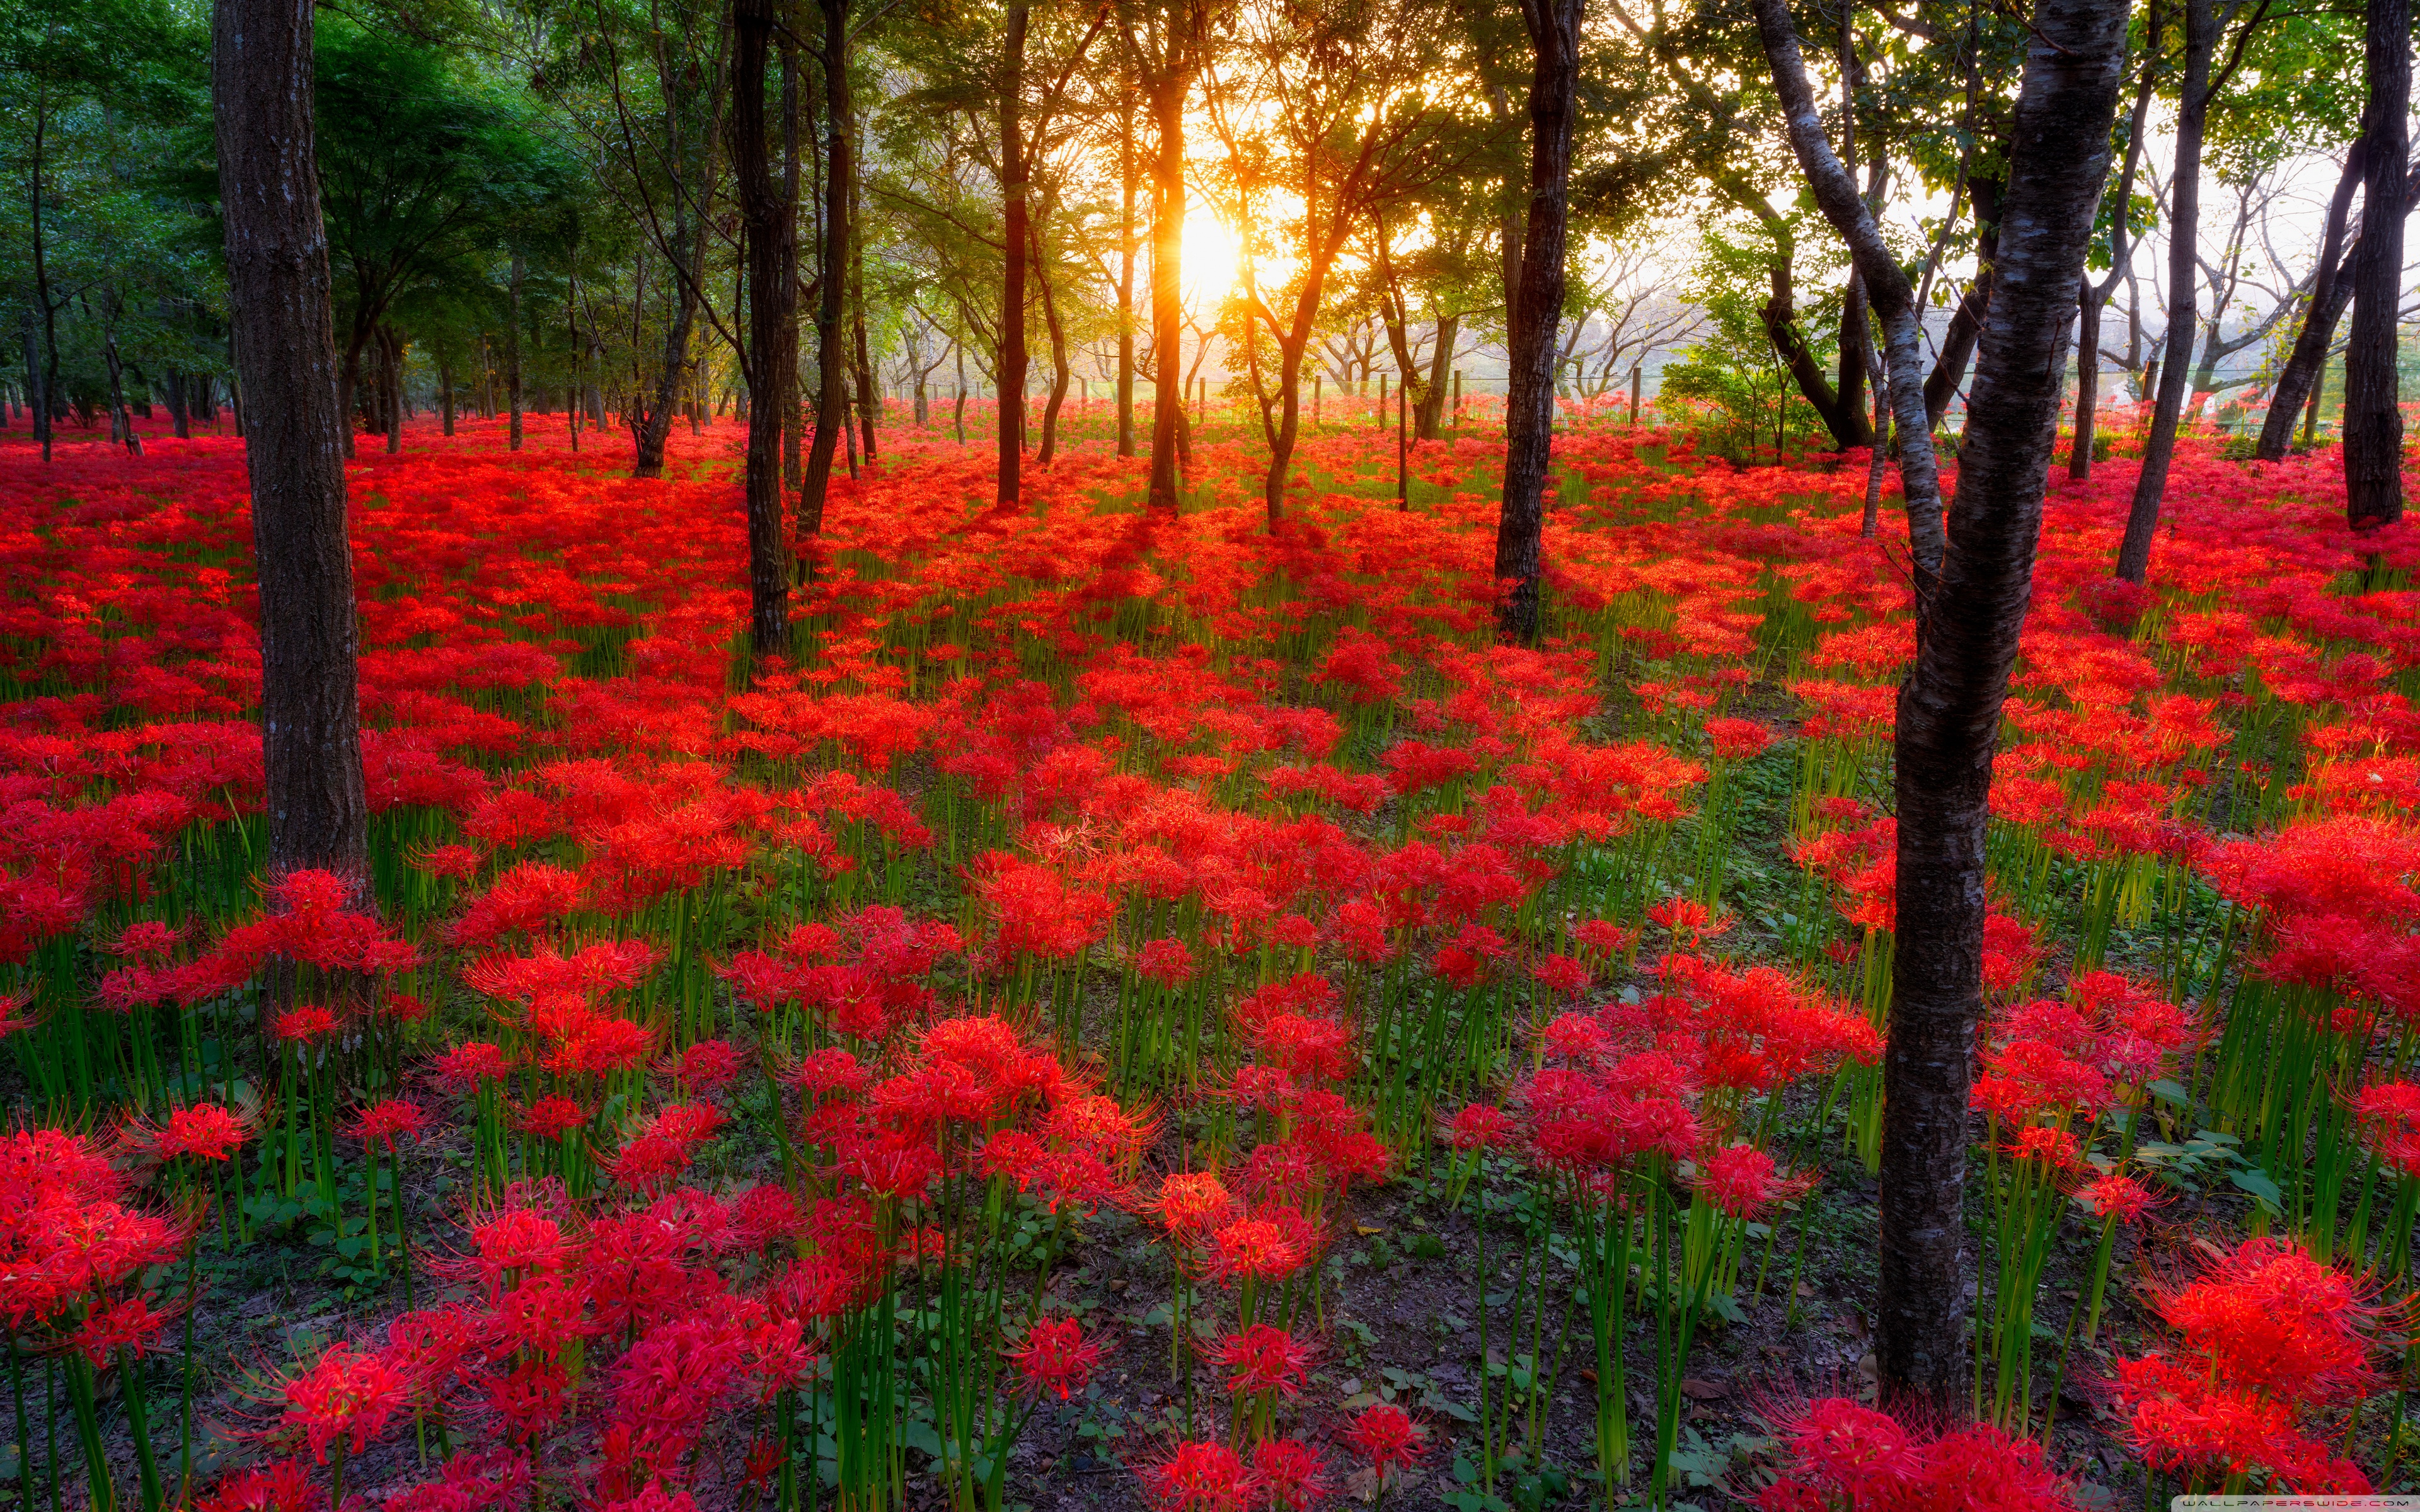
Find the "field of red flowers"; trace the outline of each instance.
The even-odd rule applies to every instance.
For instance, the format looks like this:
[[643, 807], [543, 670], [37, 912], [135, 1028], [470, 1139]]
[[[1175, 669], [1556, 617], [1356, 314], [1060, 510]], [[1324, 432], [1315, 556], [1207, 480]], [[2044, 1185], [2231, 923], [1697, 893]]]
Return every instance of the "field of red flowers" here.
[[1548, 526], [1550, 635], [1534, 652], [1491, 641], [1496, 430], [1416, 448], [1408, 507], [1396, 507], [1392, 436], [1333, 421], [1303, 447], [1295, 526], [1265, 533], [1254, 459], [1205, 425], [1181, 517], [1140, 511], [1141, 467], [1090, 440], [995, 509], [987, 453], [894, 419], [880, 459], [834, 490], [793, 666], [749, 666], [737, 425], [677, 435], [667, 481], [627, 480], [627, 440], [425, 427], [351, 467], [377, 913], [307, 872], [263, 893], [259, 669], [240, 442], [0, 444], [0, 997], [14, 1127], [0, 1142], [0, 1310], [10, 1327], [5, 1468], [23, 1506], [433, 1512], [1147, 1505], [1173, 1512], [1296, 1512], [1327, 1499], [1432, 1507], [2107, 1508], [2180, 1490], [2411, 1489], [2420, 1041], [2420, 535], [2350, 536], [2333, 456], [2259, 467], [2187, 440], [2147, 594], [2108, 579], [2133, 466], [2055, 489], [1994, 794], [1987, 1036], [1976, 1104], [1972, 1412], [1950, 1423], [1885, 1416], [1863, 1376], [1891, 928], [1890, 728], [1909, 634], [1903, 558], [1858, 534], [1865, 465], [1731, 468], [1670, 435], [1570, 416]]

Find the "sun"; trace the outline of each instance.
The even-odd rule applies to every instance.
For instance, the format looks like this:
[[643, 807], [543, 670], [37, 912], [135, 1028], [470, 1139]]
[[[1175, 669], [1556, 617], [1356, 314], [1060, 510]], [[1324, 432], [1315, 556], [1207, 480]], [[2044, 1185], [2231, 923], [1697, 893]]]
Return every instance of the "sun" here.
[[1184, 223], [1180, 284], [1186, 302], [1192, 308], [1195, 317], [1205, 320], [1215, 316], [1216, 306], [1239, 285], [1241, 264], [1241, 241], [1235, 233], [1209, 206], [1197, 200], [1189, 207]]

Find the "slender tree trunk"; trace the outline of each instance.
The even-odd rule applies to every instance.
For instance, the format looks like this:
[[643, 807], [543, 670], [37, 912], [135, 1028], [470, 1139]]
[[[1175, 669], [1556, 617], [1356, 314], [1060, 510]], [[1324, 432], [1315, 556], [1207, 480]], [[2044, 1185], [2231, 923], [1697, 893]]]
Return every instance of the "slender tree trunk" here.
[[31, 138], [29, 206], [32, 262], [36, 300], [41, 315], [46, 362], [36, 365], [30, 325], [27, 329], [29, 393], [35, 397], [34, 434], [44, 462], [52, 461], [57, 386], [56, 303], [52, 298], [45, 241], [43, 212], [45, 194], [43, 174], [49, 116], [47, 91], [38, 86], [35, 92], [35, 123]]
[[456, 433], [456, 400], [454, 378], [449, 360], [441, 356], [439, 360], [440, 411], [442, 435], [450, 439]]
[[2353, 306], [2346, 357], [2346, 396], [2342, 430], [2349, 521], [2359, 530], [2402, 518], [2403, 423], [2399, 408], [2397, 342], [2403, 262], [2403, 220], [2411, 89], [2411, 0], [2366, 0], [2365, 54], [2366, 101], [2364, 144], [2365, 224], [2351, 270]]
[[1962, 1292], [1970, 1273], [1962, 1257], [1971, 1065], [1981, 1010], [1988, 799], [2007, 687], [2025, 617], [2064, 380], [2063, 352], [2109, 158], [2109, 139], [2121, 74], [2128, 0], [2039, 0], [2009, 140], [2009, 165], [1993, 289], [1980, 338], [1947, 545], [1936, 592], [1919, 594], [1916, 658], [1900, 688], [1895, 727], [1898, 908], [1885, 1055], [1876, 1353], [1883, 1399], [1922, 1397], [1945, 1408], [1969, 1387], [1962, 1352], [1972, 1329]]
[[1780, 257], [1769, 267], [1770, 297], [1760, 312], [1765, 330], [1795, 389], [1817, 413], [1838, 449], [1869, 445], [1872, 438], [1861, 406], [1847, 407], [1801, 334], [1795, 321], [1792, 259], [1786, 245]]
[[523, 412], [523, 379], [521, 355], [522, 299], [525, 261], [521, 254], [515, 250], [509, 264], [508, 305], [509, 323], [506, 334], [506, 385], [509, 407], [508, 448], [516, 453], [522, 448], [524, 436]]
[[876, 423], [881, 410], [882, 390], [870, 358], [866, 326], [862, 268], [863, 219], [861, 204], [853, 206], [849, 288], [856, 396], [864, 461], [870, 465], [877, 455]]
[[1000, 344], [996, 372], [999, 395], [997, 499], [1002, 505], [1019, 500], [1027, 364], [1025, 327], [1025, 287], [1030, 247], [1027, 164], [1021, 116], [1021, 99], [1029, 21], [1029, 6], [1012, 1], [1008, 8], [999, 103], [1002, 181], [1004, 269], [999, 329]]
[[2166, 342], [2152, 421], [2114, 574], [2120, 579], [2139, 584], [2147, 578], [2153, 539], [2191, 375], [2191, 336], [2197, 328], [2197, 228], [2202, 148], [2211, 93], [2209, 81], [2221, 26], [2213, 0], [2184, 0], [2185, 49], [2176, 134], [2177, 142], [2169, 228], [2169, 307]]
[[1989, 308], [1996, 276], [1996, 249], [2001, 219], [2001, 186], [1998, 180], [1976, 177], [1968, 181], [1977, 222], [1978, 272], [1944, 332], [1940, 352], [1924, 388], [1930, 425], [1937, 429], [1951, 401], [1956, 398]]
[[824, 61], [827, 133], [824, 233], [819, 252], [816, 361], [819, 385], [816, 419], [800, 494], [797, 532], [802, 552], [819, 537], [833, 463], [842, 431], [847, 426], [843, 328], [846, 255], [853, 192], [855, 128], [848, 74], [848, 0], [817, 0], [824, 23]]
[[1071, 368], [1065, 335], [1040, 241], [1038, 230], [1033, 236], [1032, 273], [1042, 303], [1051, 357], [1051, 385], [1045, 408], [1041, 444], [1037, 455], [1037, 464], [1047, 468], [1057, 455], [1057, 424], [1071, 380]]
[[798, 308], [800, 255], [799, 215], [801, 189], [801, 98], [798, 44], [785, 36], [779, 48], [783, 141], [782, 266], [778, 276], [786, 292], [789, 310], [788, 328], [779, 351], [782, 442], [782, 472], [784, 487], [796, 490], [803, 481], [802, 422]]
[[174, 436], [178, 439], [189, 439], [191, 432], [185, 374], [173, 367], [166, 370], [164, 386]]
[[1534, 57], [1528, 109], [1530, 130], [1528, 213], [1508, 346], [1510, 354], [1506, 455], [1494, 567], [1498, 592], [1497, 634], [1502, 640], [1530, 645], [1539, 637], [1544, 486], [1550, 459], [1558, 330], [1565, 295], [1565, 256], [1572, 140], [1583, 0], [1523, 0], [1522, 12]]
[[392, 327], [381, 328], [380, 343], [384, 409], [382, 419], [387, 455], [400, 455], [404, 402], [401, 337]]
[[1184, 115], [1192, 67], [1190, 21], [1171, 14], [1164, 65], [1151, 83], [1151, 100], [1156, 137], [1154, 168], [1154, 208], [1151, 290], [1153, 323], [1154, 402], [1147, 508], [1175, 512], [1180, 506], [1183, 409], [1181, 257], [1186, 206]]
[[33, 436], [41, 449], [44, 459], [49, 460], [52, 440], [51, 397], [41, 363], [34, 309], [29, 305], [21, 314], [20, 329], [26, 373], [25, 387]]
[[[1135, 455], [1134, 413], [1135, 360], [1134, 278], [1139, 248], [1136, 209], [1139, 177], [1139, 162], [1135, 140], [1135, 105], [1130, 74], [1122, 73], [1120, 105], [1121, 259], [1117, 291], [1118, 345], [1116, 390], [1117, 455]], [[1130, 66], [1122, 61], [1122, 71]]]
[[730, 135], [732, 161], [743, 219], [748, 275], [748, 346], [741, 369], [750, 392], [744, 481], [749, 543], [752, 650], [758, 658], [787, 655], [790, 563], [786, 560], [780, 449], [788, 407], [782, 390], [783, 350], [795, 347], [795, 284], [787, 275], [788, 208], [772, 177], [766, 117], [766, 72], [775, 23], [774, 0], [733, 0], [734, 42]]
[[2346, 277], [2344, 248], [2353, 197], [2364, 182], [2364, 141], [2356, 139], [2329, 206], [2304, 318], [2273, 390], [2255, 455], [2261, 460], [2277, 461], [2285, 457], [2299, 412], [2310, 397], [2343, 310], [2352, 296], [2353, 281]]
[[313, 0], [217, 0], [210, 64], [232, 322], [242, 381], [253, 400], [246, 446], [259, 588], [264, 757], [271, 880], [305, 867], [334, 871], [369, 903], [366, 806], [357, 698], [357, 627], [342, 458], [344, 426], [336, 404], [327, 243], [319, 208], [313, 121]]
[[[1784, 111], [1789, 137], [1821, 209], [1850, 247], [1857, 287], [1884, 330], [1887, 382], [1900, 441], [1900, 463], [1916, 587], [1921, 603], [1940, 574], [1945, 539], [1937, 466], [1925, 408], [1922, 337], [1915, 290], [1895, 254], [1891, 252], [1851, 171], [1833, 154], [1806, 71], [1799, 43], [1785, 0], [1754, 0], [1760, 35]], [[1871, 425], [1859, 416], [1870, 440]]]

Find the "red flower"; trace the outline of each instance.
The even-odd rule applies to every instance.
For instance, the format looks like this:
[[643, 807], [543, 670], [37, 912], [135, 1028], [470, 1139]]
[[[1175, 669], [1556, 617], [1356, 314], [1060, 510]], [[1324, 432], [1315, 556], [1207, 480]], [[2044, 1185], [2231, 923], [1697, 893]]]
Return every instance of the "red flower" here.
[[1083, 1389], [1102, 1357], [1101, 1346], [1085, 1340], [1079, 1324], [1073, 1319], [1039, 1319], [1029, 1332], [1025, 1344], [1009, 1357], [1030, 1390], [1049, 1393], [1063, 1401]]
[[329, 1349], [315, 1364], [287, 1382], [284, 1422], [302, 1431], [308, 1448], [318, 1461], [324, 1463], [328, 1447], [342, 1437], [352, 1453], [362, 1453], [402, 1407], [407, 1381], [380, 1355], [359, 1353], [340, 1343]]
[[363, 1140], [365, 1146], [378, 1145], [392, 1152], [397, 1140], [416, 1138], [428, 1124], [428, 1115], [425, 1109], [411, 1102], [389, 1099], [364, 1108], [345, 1132]]
[[1266, 1324], [1258, 1324], [1219, 1340], [1212, 1355], [1218, 1365], [1232, 1372], [1226, 1383], [1230, 1392], [1239, 1396], [1271, 1392], [1289, 1398], [1300, 1393], [1310, 1363], [1310, 1348], [1280, 1328]]
[[1368, 1407], [1356, 1416], [1343, 1437], [1346, 1443], [1370, 1461], [1380, 1484], [1385, 1485], [1390, 1468], [1416, 1463], [1425, 1453], [1428, 1431], [1401, 1409], [1386, 1402]]
[[1231, 1448], [1214, 1442], [1180, 1443], [1140, 1472], [1144, 1498], [1156, 1512], [1241, 1512], [1249, 1503], [1252, 1483], [1241, 1459]]

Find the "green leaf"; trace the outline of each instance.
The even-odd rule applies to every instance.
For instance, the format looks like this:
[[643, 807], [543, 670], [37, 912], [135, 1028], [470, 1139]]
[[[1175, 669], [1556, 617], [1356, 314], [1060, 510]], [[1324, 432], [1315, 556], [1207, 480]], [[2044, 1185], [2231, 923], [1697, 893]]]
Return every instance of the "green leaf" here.
[[2191, 1107], [2191, 1096], [2184, 1088], [2173, 1080], [2164, 1078], [2149, 1084], [2146, 1089], [2154, 1097], [2163, 1102], [2180, 1108]]
[[2262, 1203], [2273, 1213], [2281, 1213], [2283, 1209], [2283, 1196], [2278, 1186], [2266, 1173], [2256, 1168], [2247, 1167], [2232, 1171], [2229, 1178], [2232, 1183]]

